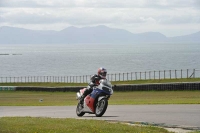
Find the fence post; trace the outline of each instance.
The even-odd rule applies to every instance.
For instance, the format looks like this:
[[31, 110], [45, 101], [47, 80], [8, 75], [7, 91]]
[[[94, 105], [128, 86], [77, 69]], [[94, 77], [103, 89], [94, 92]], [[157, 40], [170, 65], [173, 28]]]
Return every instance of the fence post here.
[[193, 78], [195, 78], [195, 69], [193, 69]]
[[131, 81], [132, 79], [132, 71], [131, 73]]
[[182, 68], [181, 70], [181, 80], [182, 78]]
[[135, 72], [135, 75], [137, 81], [137, 72]]
[[151, 71], [149, 71], [149, 79], [151, 79]]
[[165, 69], [164, 71], [164, 80], [165, 78]]
[[177, 74], [176, 71], [178, 70], [175, 70], [175, 77], [177, 80]]

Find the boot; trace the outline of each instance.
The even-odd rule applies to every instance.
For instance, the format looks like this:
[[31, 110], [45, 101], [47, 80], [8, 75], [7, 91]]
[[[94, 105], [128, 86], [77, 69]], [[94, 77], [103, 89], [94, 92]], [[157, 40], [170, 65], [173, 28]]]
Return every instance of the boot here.
[[83, 104], [84, 98], [87, 96], [83, 95], [82, 95], [80, 99], [80, 104]]
[[80, 104], [83, 104], [84, 98], [88, 95], [90, 91], [87, 89], [86, 89], [80, 99]]

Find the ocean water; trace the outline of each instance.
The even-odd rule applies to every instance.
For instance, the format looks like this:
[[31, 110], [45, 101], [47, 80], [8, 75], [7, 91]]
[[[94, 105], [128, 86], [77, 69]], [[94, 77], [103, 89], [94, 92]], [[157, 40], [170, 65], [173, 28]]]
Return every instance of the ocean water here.
[[194, 43], [154, 43], [144, 44], [138, 43], [136, 44], [70, 44], [44, 45], [40, 44], [36, 45], [0, 45], [0, 77], [9, 77], [32, 76], [71, 76], [92, 75], [96, 73], [99, 67], [105, 67], [110, 74], [120, 73], [148, 71], [171, 70], [178, 70], [195, 69], [200, 70], [200, 44]]

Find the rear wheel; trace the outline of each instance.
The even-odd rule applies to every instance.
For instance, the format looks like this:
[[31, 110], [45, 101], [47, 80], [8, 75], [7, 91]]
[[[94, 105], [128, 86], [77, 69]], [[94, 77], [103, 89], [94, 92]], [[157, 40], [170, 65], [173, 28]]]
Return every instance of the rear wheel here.
[[107, 108], [108, 104], [108, 102], [106, 98], [104, 98], [99, 101], [97, 103], [95, 111], [95, 115], [98, 117], [101, 117], [105, 112]]
[[76, 112], [77, 116], [81, 117], [82, 116], [86, 113], [84, 112], [82, 112], [83, 108], [83, 107], [79, 102], [76, 109]]

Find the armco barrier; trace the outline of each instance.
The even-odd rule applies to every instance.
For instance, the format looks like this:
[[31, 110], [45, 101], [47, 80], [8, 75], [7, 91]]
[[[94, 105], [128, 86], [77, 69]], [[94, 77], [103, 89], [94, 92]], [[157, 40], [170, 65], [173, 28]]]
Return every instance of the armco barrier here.
[[84, 87], [16, 87], [16, 91], [47, 91], [51, 92], [60, 91], [64, 92], [69, 91], [74, 92], [78, 91]]
[[190, 90], [188, 91], [193, 90], [200, 90], [200, 83], [166, 83], [162, 84], [150, 84], [134, 85], [117, 85], [119, 86], [114, 85], [113, 87], [114, 91], [179, 91]]
[[12, 86], [0, 86], [0, 91], [15, 91], [16, 89], [16, 87]]
[[[171, 83], [153, 84], [140, 84], [134, 85], [136, 84], [130, 85], [113, 85], [113, 90], [116, 91], [174, 91], [195, 90], [200, 90], [200, 82], [196, 82], [192, 83]], [[60, 91], [65, 92], [69, 91], [76, 92], [83, 88], [84, 87], [16, 87], [16, 91], [51, 91], [49, 92]]]

